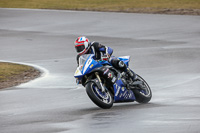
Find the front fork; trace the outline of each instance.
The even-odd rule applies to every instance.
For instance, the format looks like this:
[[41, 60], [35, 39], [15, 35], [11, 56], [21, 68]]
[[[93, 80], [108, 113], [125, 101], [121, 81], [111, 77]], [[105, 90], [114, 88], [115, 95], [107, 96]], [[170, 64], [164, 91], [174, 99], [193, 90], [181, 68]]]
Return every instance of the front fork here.
[[95, 74], [97, 78], [99, 81], [101, 88], [102, 92], [105, 92], [105, 88], [104, 88], [101, 80], [99, 76], [98, 72], [95, 72]]

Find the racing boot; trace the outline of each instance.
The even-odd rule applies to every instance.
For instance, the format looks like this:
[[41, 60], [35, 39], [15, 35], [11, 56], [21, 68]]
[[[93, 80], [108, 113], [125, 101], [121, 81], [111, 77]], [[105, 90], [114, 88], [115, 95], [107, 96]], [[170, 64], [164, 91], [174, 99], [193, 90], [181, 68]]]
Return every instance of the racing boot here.
[[133, 72], [132, 72], [127, 66], [126, 71], [128, 74], [133, 80], [134, 82], [137, 78], [137, 75]]
[[133, 80], [133, 81], [136, 80], [137, 77], [135, 73], [130, 70], [123, 61], [120, 60], [115, 58], [110, 58], [109, 61], [114, 67], [123, 71], [129, 75]]
[[136, 79], [137, 75], [129, 69], [123, 61], [119, 61], [119, 64], [118, 62], [119, 67], [123, 69], [133, 80], [134, 82]]

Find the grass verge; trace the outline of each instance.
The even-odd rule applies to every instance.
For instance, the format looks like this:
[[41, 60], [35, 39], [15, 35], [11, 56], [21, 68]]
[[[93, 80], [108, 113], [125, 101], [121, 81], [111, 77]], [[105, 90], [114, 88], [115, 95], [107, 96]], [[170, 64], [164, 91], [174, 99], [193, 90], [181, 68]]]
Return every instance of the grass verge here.
[[80, 10], [101, 11], [107, 11], [126, 12], [132, 12], [153, 13], [162, 13], [183, 14], [189, 14], [200, 15], [200, 0], [0, 0], [0, 7], [7, 8], [22, 8], [43, 9], [61, 9], [76, 10]]
[[4, 63], [0, 62], [0, 89], [9, 87], [17, 85], [23, 83], [27, 82], [39, 76], [40, 74], [40, 72], [39, 71], [34, 69], [34, 68], [29, 66], [16, 64], [12, 63]]

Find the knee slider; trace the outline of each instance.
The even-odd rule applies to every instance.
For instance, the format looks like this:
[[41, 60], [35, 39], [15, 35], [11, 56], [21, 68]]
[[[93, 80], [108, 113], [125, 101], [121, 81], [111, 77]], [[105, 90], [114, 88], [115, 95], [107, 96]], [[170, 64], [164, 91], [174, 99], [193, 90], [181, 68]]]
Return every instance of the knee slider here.
[[124, 68], [125, 66], [124, 62], [123, 61], [119, 61], [118, 64], [118, 65], [120, 68]]

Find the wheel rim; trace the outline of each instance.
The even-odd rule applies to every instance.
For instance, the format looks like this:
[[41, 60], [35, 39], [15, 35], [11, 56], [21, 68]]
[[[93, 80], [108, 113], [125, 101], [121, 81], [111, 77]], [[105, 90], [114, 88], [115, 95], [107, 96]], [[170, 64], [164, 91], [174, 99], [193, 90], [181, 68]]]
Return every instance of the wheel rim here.
[[112, 98], [110, 94], [106, 88], [105, 92], [103, 92], [94, 84], [92, 84], [92, 88], [94, 93], [98, 99], [107, 104], [110, 104], [112, 102], [111, 98]]

